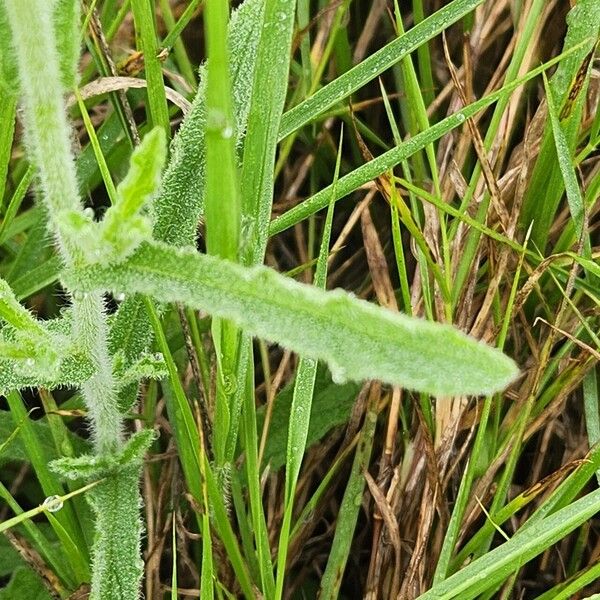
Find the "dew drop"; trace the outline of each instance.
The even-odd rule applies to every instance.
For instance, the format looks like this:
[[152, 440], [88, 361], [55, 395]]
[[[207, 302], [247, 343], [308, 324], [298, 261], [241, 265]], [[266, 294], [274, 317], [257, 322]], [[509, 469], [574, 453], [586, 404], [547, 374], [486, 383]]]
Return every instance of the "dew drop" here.
[[42, 504], [43, 508], [49, 512], [55, 513], [61, 510], [63, 506], [63, 503], [59, 496], [53, 495], [46, 498]]
[[154, 360], [158, 362], [164, 362], [164, 355], [160, 352], [158, 352], [154, 354]]
[[223, 377], [223, 389], [226, 395], [230, 395], [234, 394], [237, 389], [237, 381], [235, 375], [231, 374], [225, 374]]
[[123, 302], [124, 301], [126, 297], [125, 293], [121, 292], [120, 293], [116, 293], [114, 296], [115, 300], [119, 302]]
[[29, 368], [33, 368], [35, 365], [35, 361], [33, 358], [29, 358], [25, 360], [25, 365]]
[[221, 137], [224, 139], [229, 139], [232, 137], [233, 133], [233, 129], [231, 126], [227, 126], [222, 129], [221, 133]]
[[92, 220], [94, 218], [95, 214], [93, 209], [89, 207], [87, 207], [83, 209], [84, 216], [88, 219]]
[[77, 290], [72, 293], [72, 296], [74, 300], [79, 302], [83, 301], [86, 297], [86, 295], [84, 292]]
[[465, 115], [461, 113], [457, 113], [456, 115], [456, 119], [461, 123], [462, 123], [466, 120]]
[[346, 372], [343, 368], [336, 366], [330, 365], [331, 370], [332, 380], [335, 384], [340, 385], [345, 384], [347, 380], [347, 376]]

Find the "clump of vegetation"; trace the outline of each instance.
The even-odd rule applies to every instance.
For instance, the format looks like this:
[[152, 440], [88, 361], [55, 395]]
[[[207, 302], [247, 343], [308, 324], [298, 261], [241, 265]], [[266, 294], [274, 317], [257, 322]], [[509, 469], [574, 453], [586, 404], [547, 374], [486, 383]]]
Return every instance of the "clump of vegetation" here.
[[[2, 201], [0, 293], [0, 390], [7, 402], [0, 418], [0, 457], [7, 465], [0, 484], [7, 583], [0, 598], [31, 596], [112, 600], [193, 596], [204, 598], [487, 598], [536, 593], [541, 598], [565, 598], [594, 587], [597, 566], [590, 520], [600, 508], [600, 490], [587, 489], [600, 468], [595, 310], [600, 270], [594, 259], [593, 226], [600, 179], [596, 151], [600, 135], [594, 54], [600, 29], [599, 1], [580, 0], [564, 19], [540, 0], [519, 3], [452, 0], [437, 11], [418, 0], [407, 14], [398, 3], [323, 3], [246, 0], [231, 12], [227, 0], [98, 2], [88, 6], [75, 0], [0, 0], [0, 197]], [[116, 64], [110, 42], [118, 32], [140, 51]], [[190, 52], [201, 37], [206, 51], [197, 70]], [[556, 38], [542, 45], [546, 23], [557, 26]], [[586, 426], [572, 431], [566, 426], [583, 413]]]

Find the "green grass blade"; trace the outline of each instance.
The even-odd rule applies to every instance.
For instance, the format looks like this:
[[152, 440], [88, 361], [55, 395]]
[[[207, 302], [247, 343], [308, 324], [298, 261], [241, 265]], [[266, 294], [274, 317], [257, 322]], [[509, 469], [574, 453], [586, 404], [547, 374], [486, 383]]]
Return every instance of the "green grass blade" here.
[[206, 194], [205, 211], [207, 252], [232, 260], [237, 260], [239, 241], [240, 201], [235, 143], [235, 126], [232, 109], [229, 63], [229, 53], [227, 45], [228, 2], [222, 0], [207, 0], [206, 8], [205, 32], [207, 40], [208, 67], [206, 93], [207, 120], [206, 125]]
[[[20, 427], [19, 434], [43, 491], [46, 496], [64, 496], [64, 490], [58, 479], [50, 470], [48, 466], [49, 460], [54, 457], [45, 456], [43, 447], [39, 442], [35, 432], [31, 425], [20, 394], [12, 392], [6, 396], [16, 426]], [[70, 556], [71, 565], [79, 581], [89, 581], [89, 572], [88, 565], [89, 557], [86, 546], [77, 517], [71, 505], [67, 504], [56, 516], [56, 520], [61, 526], [55, 530], [59, 538], [65, 534], [68, 539], [65, 544], [76, 549], [75, 553]]]
[[[554, 98], [564, 114], [562, 125], [569, 151], [573, 151], [577, 140], [580, 123], [591, 71], [591, 64], [588, 64], [574, 100], [566, 100], [573, 89], [569, 89], [578, 77], [578, 72], [585, 64], [586, 57], [593, 51], [598, 39], [600, 28], [600, 0], [581, 0], [574, 5], [567, 17], [568, 28], [563, 48], [567, 50], [578, 49], [561, 64], [552, 78], [550, 86]], [[533, 243], [543, 250], [547, 241], [549, 230], [564, 190], [561, 171], [558, 164], [550, 127], [547, 126], [522, 209], [521, 220], [526, 226], [533, 220], [532, 239]]]
[[364, 472], [368, 469], [377, 421], [376, 404], [379, 395], [373, 392], [366, 412], [365, 419], [350, 475], [338, 513], [333, 543], [330, 551], [326, 568], [321, 581], [319, 598], [323, 600], [336, 600], [339, 596], [342, 579], [350, 551], [365, 486], [365, 479]]
[[170, 124], [161, 63], [158, 57], [158, 47], [153, 10], [154, 4], [147, 0], [132, 0], [131, 3], [136, 29], [141, 41], [141, 50], [144, 56], [144, 63], [147, 81], [148, 105], [147, 110], [149, 122], [154, 126], [160, 126], [164, 128], [168, 140], [170, 136]]
[[[461, 125], [469, 118], [475, 115], [481, 110], [496, 102], [520, 86], [562, 60], [576, 50], [577, 46], [554, 58], [540, 66], [532, 70], [524, 76], [507, 84], [495, 92], [469, 105], [457, 112], [436, 123], [426, 130], [396, 147], [388, 151], [342, 177], [336, 187], [336, 200], [343, 198], [362, 186], [378, 177], [391, 169], [401, 162]], [[328, 205], [331, 195], [331, 186], [321, 190], [297, 206], [272, 221], [269, 234], [274, 235], [294, 225]]]
[[441, 9], [416, 25], [406, 33], [379, 50], [296, 106], [283, 115], [279, 131], [279, 138], [282, 139], [317, 117], [339, 102], [346, 98], [417, 48], [437, 35], [481, 4], [484, 0], [454, 0]]
[[[4, 196], [7, 172], [11, 156], [17, 104], [15, 97], [4, 98], [0, 106], [0, 203], [4, 213], [4, 207], [2, 203]], [[4, 219], [2, 226], [4, 228]]]
[[260, 38], [257, 53], [255, 76], [251, 94], [251, 103], [248, 119], [248, 130], [245, 138], [241, 177], [241, 201], [244, 229], [242, 256], [246, 263], [262, 263], [268, 238], [268, 227], [271, 214], [274, 186], [274, 167], [279, 125], [286, 97], [293, 27], [296, 1], [290, 0], [282, 4], [280, 0], [266, 0]]
[[[307, 444], [318, 364], [314, 359], [300, 357], [294, 388], [289, 421], [286, 460], [286, 473], [284, 503], [284, 515], [279, 538], [278, 556], [277, 585], [275, 597], [278, 600], [282, 597], [293, 511], [296, 486]], [[326, 288], [327, 265], [334, 209], [334, 203], [330, 202], [323, 231], [320, 249], [314, 281], [314, 285], [322, 289]], [[334, 184], [338, 180], [341, 161], [343, 133], [340, 137], [334, 180]]]
[[574, 222], [578, 240], [583, 239], [583, 255], [591, 259], [591, 247], [586, 224], [584, 203], [573, 165], [573, 160], [567, 139], [560, 123], [558, 111], [553, 97], [553, 93], [544, 74], [544, 80], [552, 133], [554, 139], [559, 168], [561, 173], [572, 218]]
[[386, 382], [439, 395], [491, 393], [506, 386], [518, 373], [514, 363], [498, 351], [473, 340], [451, 327], [407, 317], [359, 300], [340, 290], [325, 292], [286, 278], [270, 269], [260, 266], [249, 268], [193, 251], [146, 243], [127, 261], [109, 268], [99, 266], [72, 272], [64, 280], [76, 285], [76, 289], [116, 289], [154, 295], [158, 300], [181, 302], [234, 321], [259, 337], [275, 341], [303, 355], [327, 361], [336, 380], [350, 379], [355, 380], [376, 378]]
[[463, 600], [469, 600], [508, 577], [518, 566], [524, 564], [567, 535], [576, 528], [600, 511], [600, 490], [596, 490], [550, 516], [521, 532], [517, 532], [510, 540], [489, 552], [429, 591], [419, 596], [417, 600], [450, 600], [456, 598]]

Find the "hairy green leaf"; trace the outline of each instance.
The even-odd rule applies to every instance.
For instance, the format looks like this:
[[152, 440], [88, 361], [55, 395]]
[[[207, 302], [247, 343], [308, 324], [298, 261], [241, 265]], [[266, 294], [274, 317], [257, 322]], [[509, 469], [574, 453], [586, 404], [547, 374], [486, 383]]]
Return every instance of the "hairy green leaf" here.
[[162, 169], [166, 156], [166, 143], [164, 129], [156, 126], [133, 152], [128, 173], [117, 189], [116, 203], [107, 210], [103, 220], [99, 223], [93, 222], [93, 216], [77, 210], [62, 211], [59, 221], [59, 228], [63, 237], [70, 240], [70, 246], [77, 247], [81, 254], [79, 261], [89, 263], [112, 263], [121, 261], [131, 254], [142, 242], [151, 238], [151, 220], [142, 212], [158, 188]]
[[129, 600], [138, 597], [144, 562], [140, 557], [140, 544], [143, 527], [140, 517], [141, 499], [138, 489], [138, 483], [143, 457], [155, 437], [155, 431], [147, 429], [133, 434], [121, 451], [112, 454], [96, 455], [86, 455], [75, 458], [61, 458], [51, 463], [52, 469], [69, 479], [81, 479], [102, 478], [101, 483], [88, 492], [87, 497], [96, 515], [96, 536], [92, 553], [93, 559], [92, 580], [93, 598], [105, 600]]
[[323, 360], [328, 363], [336, 381], [374, 379], [438, 395], [469, 394], [489, 394], [504, 388], [518, 373], [516, 365], [500, 352], [470, 338], [452, 327], [410, 318], [357, 299], [340, 290], [325, 292], [289, 279], [266, 267], [245, 268], [230, 262], [184, 249], [174, 249], [158, 244], [144, 244], [129, 260], [113, 267], [95, 266], [65, 274], [65, 283], [86, 290], [114, 289], [141, 292], [166, 302], [181, 302], [231, 320], [256, 335], [278, 343], [303, 355]]
[[[162, 191], [155, 202], [155, 238], [176, 245], [190, 245], [195, 243], [198, 222], [203, 210], [205, 169], [206, 90], [206, 66], [201, 66], [199, 73], [199, 87], [190, 112], [184, 120], [171, 146], [171, 158], [163, 179]], [[236, 140], [239, 145], [246, 128], [256, 59], [256, 52], [260, 31], [255, 24], [261, 22], [263, 0], [246, 0], [231, 16], [229, 24], [229, 48], [231, 60], [231, 78]]]
[[51, 469], [66, 478], [71, 480], [99, 478], [114, 474], [141, 465], [143, 457], [155, 437], [154, 430], [146, 429], [132, 435], [120, 451], [101, 455], [95, 454], [86, 454], [76, 457], [63, 457], [51, 462]]
[[138, 383], [143, 379], [162, 379], [168, 375], [163, 355], [159, 353], [155, 354], [143, 353], [132, 365], [127, 366], [128, 363], [123, 352], [121, 351], [114, 356], [114, 373], [121, 386], [128, 386], [134, 383]]
[[[28, 387], [45, 387], [49, 389], [60, 387], [75, 387], [87, 380], [93, 373], [93, 367], [90, 361], [71, 339], [72, 320], [70, 312], [65, 312], [62, 318], [35, 322], [41, 329], [41, 333], [16, 331], [11, 327], [5, 327], [0, 332], [0, 394]], [[3, 349], [6, 352], [12, 349], [12, 355], [2, 354]]]

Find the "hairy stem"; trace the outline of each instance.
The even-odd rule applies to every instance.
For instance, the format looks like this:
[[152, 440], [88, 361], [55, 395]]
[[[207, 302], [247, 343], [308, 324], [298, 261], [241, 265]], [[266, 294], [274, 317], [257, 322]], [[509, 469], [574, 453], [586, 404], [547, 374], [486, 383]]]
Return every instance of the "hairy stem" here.
[[[25, 134], [30, 154], [39, 174], [39, 181], [51, 228], [66, 268], [85, 261], [85, 253], [77, 248], [79, 240], [75, 237], [61, 236], [61, 226], [67, 213], [83, 212], [71, 148], [71, 131], [65, 111], [63, 81], [75, 81], [76, 77], [64, 77], [59, 63], [62, 50], [56, 47], [61, 25], [52, 20], [54, 3], [47, 0], [0, 0], [4, 2], [9, 20], [19, 72]], [[142, 528], [139, 513], [141, 501], [138, 485], [140, 462], [133, 464], [123, 464], [103, 473], [104, 483], [96, 488], [90, 499], [96, 514], [96, 538], [93, 550], [92, 599], [97, 600], [132, 600], [138, 597], [143, 564], [140, 557], [140, 543]], [[123, 419], [118, 407], [117, 391], [108, 341], [104, 294], [100, 292], [86, 294], [71, 289], [75, 339], [94, 365], [94, 373], [81, 387], [88, 412], [97, 456], [109, 460], [124, 448]]]
[[[55, 45], [51, 2], [40, 0], [3, 0], [6, 5], [19, 69], [25, 133], [30, 153], [38, 170], [42, 194], [61, 255], [68, 267], [78, 258], [77, 248], [72, 247], [60, 236], [60, 220], [65, 211], [82, 211], [71, 146], [71, 133], [64, 107], [64, 96], [59, 65], [59, 54]], [[82, 388], [94, 432], [97, 450], [101, 452], [113, 450], [121, 445], [122, 418], [118, 411], [107, 343], [104, 303], [102, 294], [86, 295], [74, 293], [72, 299], [78, 341], [95, 364], [96, 373]]]

